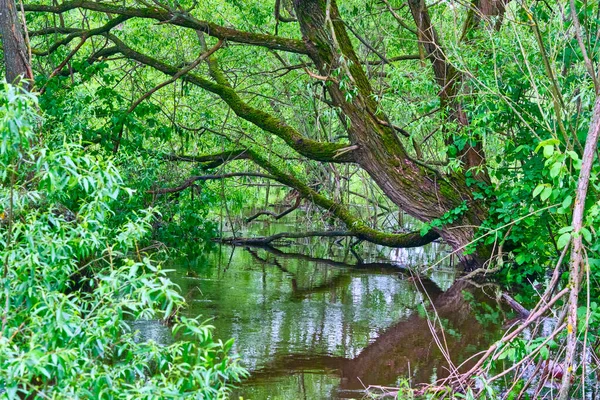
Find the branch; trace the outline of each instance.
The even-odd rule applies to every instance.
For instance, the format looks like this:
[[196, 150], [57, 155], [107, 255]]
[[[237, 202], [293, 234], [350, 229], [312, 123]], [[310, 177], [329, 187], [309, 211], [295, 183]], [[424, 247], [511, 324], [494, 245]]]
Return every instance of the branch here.
[[[86, 41], [88, 37], [84, 35], [84, 36], [81, 37], [81, 41], [80, 42], [67, 56], [59, 65], [59, 66], [55, 68], [48, 78], [48, 81], [53, 78], [58, 74], [61, 72], [61, 71], [65, 66], [80, 49]], [[40, 90], [40, 94], [44, 93], [46, 85]]]
[[250, 223], [257, 218], [262, 215], [268, 215], [272, 216], [276, 220], [278, 220], [289, 214], [295, 210], [300, 206], [302, 198], [298, 195], [296, 198], [295, 204], [293, 206], [288, 208], [281, 213], [277, 214], [271, 211], [262, 211], [258, 212], [250, 217], [246, 219], [246, 223]]
[[236, 160], [246, 159], [250, 158], [247, 152], [247, 149], [240, 149], [238, 150], [231, 150], [216, 154], [198, 156], [178, 155], [167, 154], [159, 156], [164, 160], [173, 161], [203, 163], [203, 168], [208, 169], [217, 167], [225, 163]]
[[370, 45], [366, 39], [365, 39], [354, 30], [351, 25], [343, 21], [342, 21], [346, 27], [350, 30], [359, 41], [380, 58], [383, 63], [388, 64], [390, 63], [390, 60], [389, 60], [381, 53], [371, 45]]
[[528, 310], [507, 293], [502, 293], [501, 297], [512, 309], [519, 313], [520, 317], [525, 318], [530, 317], [528, 316], [532, 313]]
[[352, 234], [356, 237], [366, 241], [390, 247], [404, 248], [405, 247], [418, 247], [429, 243], [435, 240], [439, 237], [438, 233], [432, 230], [424, 236], [421, 236], [419, 232], [406, 233], [402, 234], [382, 232], [367, 226], [365, 222], [356, 217], [345, 207], [322, 195], [295, 177], [285, 172], [273, 164], [256, 152], [252, 150], [248, 150], [248, 154], [253, 161], [272, 175], [281, 183], [297, 190], [303, 198], [306, 198], [318, 206], [330, 212], [344, 223]]
[[566, 400], [569, 396], [569, 392], [571, 385], [571, 378], [576, 368], [575, 364], [578, 339], [578, 304], [582, 275], [587, 266], [584, 262], [585, 249], [581, 232], [584, 228], [585, 206], [591, 174], [598, 142], [600, 137], [600, 95], [596, 99], [591, 123], [589, 129], [582, 158], [582, 164], [578, 181], [572, 219], [572, 247], [569, 272], [569, 288], [568, 315], [567, 320], [569, 329], [568, 329], [565, 360], [565, 369], [558, 398], [560, 400]]
[[348, 231], [313, 231], [309, 232], [283, 232], [266, 237], [246, 238], [227, 238], [217, 239], [219, 242], [237, 245], [259, 245], [264, 246], [280, 239], [299, 238], [322, 237], [353, 237], [357, 235]]
[[150, 190], [145, 193], [152, 194], [161, 194], [174, 193], [182, 191], [193, 185], [196, 181], [217, 180], [224, 179], [232, 177], [240, 177], [244, 176], [251, 177], [260, 177], [270, 179], [275, 179], [275, 177], [265, 174], [257, 173], [241, 172], [236, 173], [229, 173], [218, 175], [212, 175], [194, 176], [186, 180], [180, 185], [176, 187], [170, 188], [163, 188], [154, 190]]
[[[353, 237], [362, 238], [360, 233], [349, 231], [313, 231], [309, 232], [284, 232], [265, 237], [245, 238], [229, 238], [217, 239], [223, 243], [227, 243], [237, 245], [252, 245], [265, 246], [279, 239], [301, 238], [318, 237]], [[437, 234], [433, 239], [422, 237], [419, 232], [413, 232], [402, 235], [405, 237], [402, 242], [390, 247], [400, 247], [404, 248], [415, 247], [419, 247], [429, 243], [437, 238]]]
[[166, 23], [203, 32], [213, 37], [234, 42], [241, 43], [301, 54], [307, 54], [307, 50], [305, 45], [301, 40], [283, 38], [265, 34], [247, 32], [221, 26], [207, 21], [199, 20], [187, 13], [156, 8], [143, 8], [119, 6], [105, 3], [82, 0], [77, 0], [53, 6], [37, 4], [24, 4], [24, 10], [31, 12], [45, 12], [61, 14], [76, 8], [124, 16], [130, 18], [134, 17], [157, 20], [161, 23]]
[[[313, 160], [328, 162], [354, 162], [353, 152], [342, 152], [350, 148], [345, 144], [319, 142], [306, 137], [301, 134], [293, 128], [267, 112], [253, 107], [242, 100], [234, 89], [228, 85], [214, 82], [193, 73], [188, 73], [180, 78], [217, 95], [228, 104], [237, 116], [250, 122], [260, 128], [281, 138], [292, 148], [304, 156]], [[154, 68], [170, 76], [174, 76], [178, 73], [179, 69], [136, 51], [129, 47], [117, 37], [111, 34], [105, 34], [116, 46], [116, 50], [129, 58]], [[115, 48], [109, 48], [95, 54], [95, 58], [102, 58], [105, 52], [109, 54], [114, 54]]]
[[94, 36], [100, 35], [109, 31], [113, 28], [126, 21], [132, 17], [126, 16], [118, 16], [102, 26], [91, 30], [85, 30], [73, 28], [65, 28], [57, 27], [31, 32], [30, 37], [60, 33], [63, 34], [67, 34], [67, 36], [51, 45], [47, 50], [32, 49], [32, 53], [38, 56], [46, 56], [53, 53], [60, 47], [68, 44], [74, 39], [78, 37], [87, 38]]
[[407, 25], [403, 20], [396, 12], [391, 5], [388, 0], [383, 0], [383, 1], [394, 18], [395, 18], [399, 25], [416, 35], [418, 35], [418, 31], [414, 29]]
[[402, 55], [389, 58], [385, 60], [368, 60], [364, 63], [370, 65], [376, 65], [387, 64], [398, 61], [411, 60], [420, 60], [420, 57], [421, 58], [419, 54], [415, 54], [413, 55]]
[[276, 0], [275, 3], [274, 14], [276, 22], [277, 22], [276, 27], [276, 31], [277, 33], [277, 28], [278, 22], [282, 22], [287, 23], [295, 22], [298, 20], [292, 16], [290, 17], [286, 17], [281, 14], [281, 0]]

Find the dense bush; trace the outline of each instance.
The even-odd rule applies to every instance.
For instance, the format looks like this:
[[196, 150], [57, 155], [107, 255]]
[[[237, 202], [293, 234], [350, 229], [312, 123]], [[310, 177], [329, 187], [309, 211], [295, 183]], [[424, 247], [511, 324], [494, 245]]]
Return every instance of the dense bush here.
[[[159, 266], [136, 250], [148, 232], [155, 210], [148, 209], [126, 217], [114, 218], [114, 208], [128, 200], [131, 190], [124, 186], [118, 170], [108, 157], [97, 155], [78, 144], [76, 139], [51, 133], [61, 130], [44, 126], [38, 110], [36, 97], [4, 83], [0, 93], [0, 259], [2, 320], [0, 330], [0, 396], [6, 398], [177, 398], [189, 396], [195, 398], [220, 398], [246, 373], [229, 354], [231, 344], [212, 341], [211, 327], [192, 319], [178, 318], [177, 311], [184, 306], [184, 300]], [[168, 321], [177, 340], [169, 345], [141, 339], [131, 327], [132, 322], [139, 319]]]

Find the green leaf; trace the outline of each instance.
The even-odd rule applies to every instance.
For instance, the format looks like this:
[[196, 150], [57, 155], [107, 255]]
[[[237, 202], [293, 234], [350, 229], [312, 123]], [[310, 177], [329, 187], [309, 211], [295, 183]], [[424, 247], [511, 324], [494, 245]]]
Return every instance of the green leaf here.
[[559, 249], [563, 249], [569, 242], [571, 238], [571, 233], [568, 232], [563, 234], [558, 238], [557, 243], [558, 250]]
[[579, 160], [579, 157], [577, 153], [573, 151], [567, 151], [566, 153], [572, 160], [577, 161]]
[[558, 233], [561, 234], [568, 232], [572, 232], [573, 231], [573, 227], [570, 225], [565, 227], [564, 227], [559, 230]]
[[540, 196], [541, 200], [544, 201], [548, 199], [552, 193], [552, 187], [548, 186], [546, 186], [542, 192]]
[[543, 153], [544, 157], [549, 158], [553, 155], [555, 149], [554, 146], [550, 145], [546, 145], [544, 146], [543, 147]]
[[546, 186], [545, 184], [540, 184], [534, 189], [533, 194], [533, 198], [537, 197], [542, 191]]
[[553, 139], [548, 139], [543, 141], [539, 143], [535, 150], [536, 153], [541, 147], [558, 145], [561, 142], [557, 139], [551, 138]]
[[573, 196], [569, 195], [563, 200], [562, 205], [562, 207], [566, 209], [572, 204], [572, 197]]
[[557, 162], [553, 164], [550, 170], [550, 175], [552, 178], [556, 178], [560, 173], [562, 165], [562, 163], [558, 162]]
[[587, 228], [583, 227], [582, 227], [580, 231], [580, 232], [583, 237], [588, 243], [592, 243], [592, 235], [590, 231]]

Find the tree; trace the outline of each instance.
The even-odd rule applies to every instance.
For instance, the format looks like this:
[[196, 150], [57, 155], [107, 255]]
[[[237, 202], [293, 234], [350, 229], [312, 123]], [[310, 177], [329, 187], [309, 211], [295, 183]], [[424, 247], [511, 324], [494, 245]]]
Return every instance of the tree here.
[[[244, 7], [236, 3], [217, 2], [232, 20], [247, 27], [244, 31], [218, 21], [218, 12], [196, 9], [193, 3], [156, 3], [151, 6], [143, 2], [124, 4], [108, 2], [70, 1], [54, 4], [24, 4], [24, 11], [38, 18], [53, 14], [61, 17], [61, 23], [47, 25], [31, 34], [42, 44], [52, 36], [61, 35], [44, 49], [36, 47], [33, 54], [49, 57], [50, 77], [73, 74], [83, 69], [82, 58], [89, 64], [102, 64], [111, 59], [118, 63], [148, 67], [170, 77], [146, 89], [114, 121], [115, 128], [109, 134], [115, 152], [119, 149], [125, 126], [131, 130], [138, 106], [166, 86], [178, 82], [189, 96], [190, 106], [200, 112], [200, 102], [212, 101], [206, 92], [216, 96], [228, 107], [213, 105], [210, 113], [220, 113], [222, 122], [212, 122], [213, 132], [228, 124], [230, 111], [236, 115], [238, 134], [216, 132], [228, 137], [230, 149], [224, 153], [196, 156], [195, 160], [210, 161], [212, 167], [243, 158], [252, 161], [275, 179], [299, 192], [301, 196], [333, 214], [358, 238], [388, 246], [420, 245], [439, 236], [452, 246], [468, 269], [481, 265], [492, 256], [494, 245], [480, 241], [471, 246], [479, 227], [488, 217], [491, 203], [495, 201], [484, 144], [484, 135], [489, 135], [488, 142], [501, 142], [503, 137], [481, 125], [482, 115], [475, 125], [471, 121], [479, 105], [472, 89], [481, 82], [477, 74], [455, 65], [457, 51], [472, 51], [480, 60], [491, 55], [485, 47], [485, 38], [497, 39], [507, 2], [482, 2], [466, 8], [459, 20], [461, 27], [447, 34], [436, 26], [425, 1], [409, 0], [402, 11], [388, 1], [368, 3], [367, 10], [375, 10], [388, 20], [384, 29], [391, 29], [390, 18], [397, 23], [395, 33], [366, 39], [366, 30], [357, 21], [347, 22], [348, 15], [360, 15], [364, 10], [354, 5], [345, 6], [345, 17], [335, 0], [276, 1], [275, 34], [264, 33], [258, 24], [270, 21], [267, 12], [273, 9], [261, 3], [250, 3]], [[279, 138], [277, 146], [284, 144], [297, 155], [282, 149], [284, 160], [300, 156], [306, 166], [317, 162], [335, 168], [345, 165], [362, 170], [398, 208], [432, 227], [426, 239], [417, 234], [397, 234], [378, 230], [351, 213], [347, 206], [318, 191], [289, 168], [282, 168], [256, 149], [266, 144], [257, 137]], [[429, 102], [436, 105], [425, 112], [418, 110], [414, 119], [437, 118], [428, 122], [431, 133], [409, 132], [410, 122], [400, 114], [414, 107], [402, 95], [388, 96], [395, 89], [382, 79], [398, 73], [385, 67], [402, 60], [420, 60], [421, 69], [411, 67], [409, 75], [434, 83], [437, 87], [428, 85]], [[289, 75], [306, 83], [320, 113], [337, 116], [335, 135], [322, 133], [321, 121], [309, 127], [292, 109], [282, 109], [278, 96], [291, 97]], [[241, 81], [250, 80], [263, 89], [266, 83], [253, 80], [259, 73], [249, 59], [268, 66], [273, 94], [250, 93], [239, 86]], [[567, 135], [559, 93], [553, 88], [552, 93], [556, 122], [568, 148], [580, 141]], [[172, 54], [166, 53], [153, 32], [160, 30], [158, 37], [172, 37], [181, 50]], [[452, 43], [452, 52], [444, 48], [442, 39], [460, 31], [460, 39]], [[414, 53], [391, 57], [381, 50], [388, 40], [390, 48]], [[535, 20], [531, 26], [542, 56], [547, 57]], [[73, 11], [88, 13], [97, 26], [82, 23]], [[531, 129], [530, 122], [516, 115], [525, 111], [537, 119], [525, 106], [512, 117]], [[547, 61], [544, 66], [550, 80], [554, 79], [553, 67]], [[180, 131], [184, 125], [175, 116], [170, 120]], [[192, 53], [201, 54], [193, 61], [182, 61]], [[69, 52], [66, 48], [75, 40], [80, 40]], [[508, 120], [499, 129], [512, 129]], [[382, 42], [379, 49], [372, 44], [373, 39]], [[191, 159], [189, 154], [179, 154], [179, 159]], [[482, 77], [490, 68], [481, 68]]]
[[[480, 247], [478, 252], [468, 256], [463, 250], [474, 237], [474, 228], [480, 225], [487, 215], [485, 204], [475, 198], [464, 173], [443, 173], [410, 153], [397, 135], [407, 133], [394, 126], [376, 99], [376, 95], [358, 56], [335, 1], [295, 1], [293, 7], [303, 40], [283, 38], [278, 36], [237, 30], [198, 19], [180, 6], [163, 4], [151, 7], [137, 5], [125, 7], [111, 3], [67, 2], [56, 5], [25, 4], [27, 12], [41, 12], [62, 15], [74, 9], [105, 13], [112, 18], [104, 25], [90, 30], [56, 27], [32, 34], [36, 35], [61, 33], [67, 35], [48, 50], [38, 54], [49, 54], [77, 37], [83, 42], [96, 35], [102, 35], [114, 45], [92, 53], [88, 61], [95, 62], [118, 54], [171, 76], [169, 82], [180, 79], [219, 96], [238, 117], [279, 138], [306, 159], [327, 163], [351, 163], [363, 169], [393, 202], [406, 212], [424, 222], [434, 221], [457, 209], [464, 210], [451, 221], [447, 220], [444, 227], [436, 227], [425, 242], [414, 235], [407, 236], [376, 231], [349, 213], [345, 207], [322, 196], [287, 171], [281, 171], [256, 152], [242, 147], [247, 157], [265, 169], [279, 181], [299, 191], [303, 197], [330, 211], [361, 239], [392, 246], [419, 245], [440, 235], [458, 251], [467, 267], [482, 263], [490, 254]], [[316, 140], [300, 132], [282, 116], [255, 107], [239, 93], [221, 68], [216, 56], [204, 45], [204, 59], [208, 64], [210, 77], [190, 72], [199, 64], [195, 61], [183, 69], [136, 50], [110, 30], [132, 19], [151, 19], [168, 26], [187, 28], [220, 39], [216, 47], [221, 47], [222, 41], [271, 50], [275, 54], [282, 52], [308, 57], [313, 65], [304, 67], [314, 84], [322, 85], [327, 92], [325, 101], [336, 111], [347, 132], [348, 141], [329, 142]], [[459, 104], [451, 98], [459, 91], [458, 83], [449, 83], [455, 77], [441, 76], [451, 69], [444, 60], [440, 66], [438, 43], [426, 47], [427, 55], [431, 58], [438, 82], [444, 88], [441, 92], [445, 107], [456, 109]], [[470, 145], [458, 157], [464, 157], [465, 171], [472, 166], [482, 166], [484, 161]], [[427, 9], [421, 3], [411, 5], [416, 19], [428, 21]], [[422, 42], [429, 44], [425, 36], [432, 28], [420, 22], [417, 34]], [[485, 179], [485, 169], [477, 173]], [[455, 115], [448, 118], [462, 118]]]
[[23, 78], [29, 79], [33, 79], [33, 74], [30, 65], [30, 60], [24, 38], [18, 18], [15, 4], [13, 0], [0, 0], [0, 34], [2, 37], [2, 41], [6, 72], [6, 81], [14, 83]]
[[[467, 268], [477, 267], [496, 257], [496, 268], [510, 286], [521, 285], [524, 300], [542, 299], [530, 318], [503, 340], [511, 340], [569, 294], [566, 365], [574, 366], [581, 336], [589, 334], [578, 314], [582, 302], [578, 293], [586, 285], [592, 298], [600, 249], [596, 227], [600, 222], [597, 147], [599, 66], [598, 2], [556, 2], [481, 0], [464, 4], [452, 1], [396, 0], [278, 0], [268, 3], [261, 0], [208, 0], [200, 7], [193, 1], [38, 1], [22, 5], [31, 33], [42, 108], [67, 134], [76, 136], [90, 152], [111, 151], [125, 168], [135, 169], [140, 158], [149, 163], [165, 163], [184, 173], [165, 182], [132, 170], [132, 176], [145, 182], [137, 186], [140, 197], [153, 203], [156, 196], [177, 196], [188, 190], [194, 196], [203, 181], [248, 178], [274, 180], [294, 190], [296, 205], [275, 217], [297, 208], [301, 200], [310, 201], [347, 226], [324, 233], [328, 236], [352, 236], [386, 246], [419, 246], [441, 237], [452, 246]], [[384, 197], [386, 211], [402, 210], [423, 222], [423, 230], [407, 233], [378, 226], [377, 210], [369, 221], [350, 201], [359, 198], [376, 205]], [[570, 283], [566, 287], [560, 271], [570, 249]], [[552, 269], [552, 277], [543, 296], [531, 288], [531, 282], [544, 282]], [[585, 326], [600, 326], [600, 319], [588, 304]], [[486, 357], [508, 343], [498, 341], [472, 369], [480, 372]], [[565, 377], [561, 397], [568, 396], [572, 369]], [[284, 236], [279, 234], [256, 241], [266, 243]], [[307, 232], [290, 236], [316, 236], [322, 232]], [[4, 45], [18, 37], [2, 35]], [[465, 383], [462, 376], [449, 379]], [[561, 323], [553, 334], [560, 336]]]

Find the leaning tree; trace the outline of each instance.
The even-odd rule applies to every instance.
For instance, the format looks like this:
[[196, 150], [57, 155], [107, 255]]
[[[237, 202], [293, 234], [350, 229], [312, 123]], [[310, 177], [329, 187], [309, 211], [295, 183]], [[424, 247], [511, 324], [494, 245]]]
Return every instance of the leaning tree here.
[[[166, 86], [179, 81], [189, 109], [198, 114], [210, 109], [219, 110], [225, 120], [238, 120], [239, 137], [229, 136], [228, 147], [215, 154], [170, 154], [164, 157], [174, 161], [193, 161], [209, 169], [243, 159], [265, 170], [263, 176], [295, 189], [303, 198], [330, 212], [345, 224], [352, 235], [364, 240], [391, 247], [420, 246], [440, 237], [454, 248], [466, 267], [479, 266], [492, 255], [492, 248], [481, 244], [464, 251], [474, 239], [478, 228], [488, 216], [490, 197], [482, 194], [490, 183], [483, 135], [471, 128], [467, 102], [474, 72], [466, 72], [451, 62], [443, 38], [467, 49], [480, 30], [490, 37], [503, 27], [506, 0], [480, 0], [464, 6], [449, 2], [443, 6], [454, 13], [454, 25], [451, 30], [439, 13], [434, 19], [425, 0], [392, 1], [388, 0], [339, 4], [334, 0], [277, 0], [269, 7], [261, 2], [219, 2], [101, 1], [74, 0], [61, 2], [29, 1], [22, 5], [29, 22], [34, 66], [44, 77], [37, 86], [44, 91], [53, 77], [66, 85], [73, 76], [91, 66], [105, 64], [160, 72], [157, 85], [136, 89], [141, 93], [131, 99], [125, 113], [131, 114]], [[346, 205], [320, 192], [294, 170], [272, 160], [260, 147], [272, 140], [291, 149], [288, 157], [306, 164], [348, 165], [365, 171], [382, 192], [403, 211], [433, 227], [427, 234], [386, 232], [374, 228], [353, 214]], [[301, 81], [322, 114], [320, 124], [306, 124], [293, 108], [289, 86]], [[419, 109], [409, 115], [411, 98], [393, 91], [398, 81], [407, 88], [416, 80], [429, 91], [430, 110]], [[115, 152], [119, 150], [127, 124], [136, 124], [125, 117], [115, 118], [109, 139]], [[425, 134], [411, 131], [411, 122], [436, 117]], [[323, 135], [324, 107], [329, 112], [327, 122], [338, 127], [338, 135]], [[413, 63], [407, 74], [394, 63]], [[279, 93], [265, 96], [264, 85]], [[257, 71], [258, 65], [268, 65], [268, 70]], [[423, 90], [415, 85], [415, 98]], [[259, 89], [252, 92], [250, 81]], [[13, 39], [4, 35], [4, 44]]]

